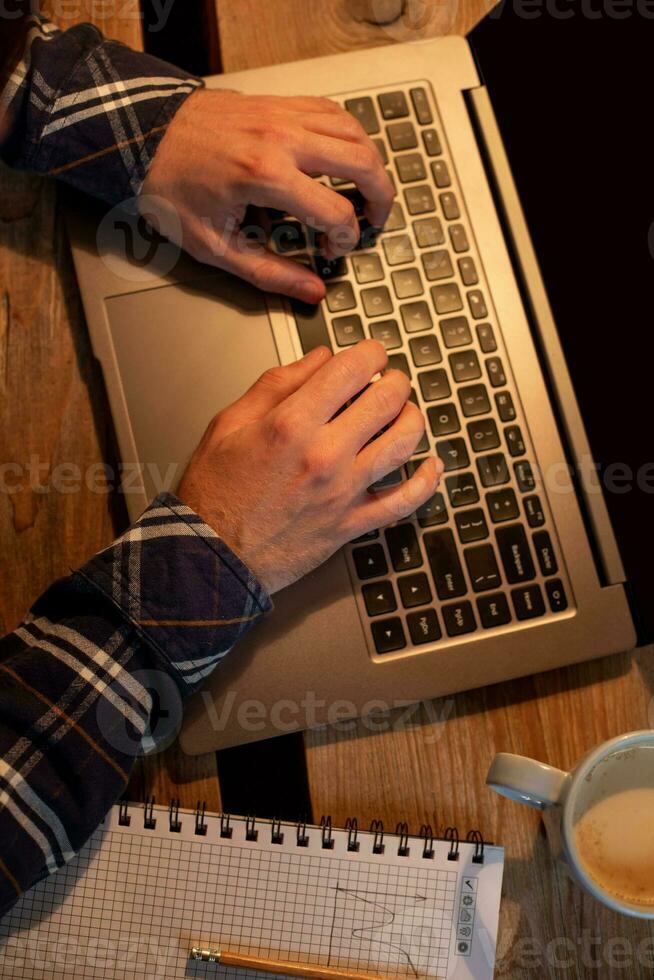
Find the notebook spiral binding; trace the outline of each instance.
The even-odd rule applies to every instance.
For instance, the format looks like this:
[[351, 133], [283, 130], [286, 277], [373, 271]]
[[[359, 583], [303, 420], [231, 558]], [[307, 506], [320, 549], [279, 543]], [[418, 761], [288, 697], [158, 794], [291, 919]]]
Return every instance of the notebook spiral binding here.
[[[281, 819], [259, 820], [251, 815], [244, 817], [234, 817], [222, 812], [219, 816], [221, 837], [231, 839], [233, 834], [232, 819], [245, 823], [245, 840], [255, 842], [260, 838], [257, 823], [270, 830], [272, 844], [283, 844], [284, 838]], [[408, 823], [404, 821], [397, 823], [394, 834], [386, 834], [382, 820], [373, 820], [367, 833], [372, 839], [372, 855], [383, 855], [386, 846], [385, 839], [390, 836], [394, 838], [393, 847], [397, 842], [397, 855], [404, 858], [410, 854], [410, 832]], [[434, 859], [434, 842], [441, 841], [449, 844], [447, 860], [457, 861], [459, 857], [460, 839], [458, 829], [452, 825], [446, 828], [442, 837], [436, 835], [429, 824], [422, 824], [417, 838], [422, 842], [422, 858], [426, 860]], [[143, 811], [143, 829], [156, 830], [157, 820], [154, 813], [155, 800], [153, 796], [147, 798], [144, 805], [132, 804], [123, 799], [119, 804], [119, 826], [131, 826], [130, 806]], [[480, 831], [475, 829], [468, 832], [464, 841], [474, 846], [473, 863], [484, 864], [484, 849], [487, 844]], [[328, 850], [335, 848], [331, 815], [323, 815], [319, 826], [314, 828], [320, 835], [322, 848]], [[361, 847], [360, 834], [357, 818], [348, 818], [343, 829], [347, 834], [347, 851], [359, 852]], [[194, 833], [205, 838], [209, 829], [206, 820], [206, 802], [198, 801], [194, 813]], [[182, 828], [179, 799], [172, 798], [168, 807], [169, 829], [170, 833], [179, 833]], [[296, 822], [296, 847], [307, 847], [309, 842], [308, 827], [305, 816]]]

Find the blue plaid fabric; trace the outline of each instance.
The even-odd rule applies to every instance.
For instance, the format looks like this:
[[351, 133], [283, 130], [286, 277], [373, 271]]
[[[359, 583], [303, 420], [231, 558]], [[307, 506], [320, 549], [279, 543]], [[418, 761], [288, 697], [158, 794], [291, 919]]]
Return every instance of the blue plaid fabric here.
[[245, 632], [272, 608], [270, 599], [255, 577], [209, 526], [173, 495], [161, 494], [125, 534], [72, 575], [54, 584], [36, 603], [18, 630], [0, 640], [0, 916], [9, 908], [25, 889], [62, 865], [77, 852], [124, 789], [137, 756], [148, 740], [153, 698], [161, 692], [161, 677], [173, 682], [181, 699], [196, 690]]
[[86, 23], [62, 32], [41, 17], [33, 15], [25, 19], [26, 39], [21, 59], [9, 70], [0, 94], [0, 113], [7, 112], [10, 127], [0, 151], [0, 155], [12, 167], [48, 174], [114, 205], [138, 194], [157, 149], [174, 114], [189, 95], [203, 82], [163, 61], [104, 38], [96, 28]]
[[[272, 608], [267, 594], [248, 569], [209, 526], [173, 495], [162, 494], [124, 535], [71, 576], [56, 583], [38, 600], [18, 630], [0, 640], [0, 916], [27, 888], [72, 858], [125, 788], [138, 753], [152, 742], [153, 715], [163, 686], [178, 706], [216, 667], [242, 635]], [[23, 22], [25, 44], [16, 62], [0, 68], [0, 114], [5, 112], [4, 159], [14, 166], [56, 176], [113, 204], [137, 194], [170, 119], [200, 81], [169, 65], [105, 39], [89, 24], [63, 32], [37, 16]]]

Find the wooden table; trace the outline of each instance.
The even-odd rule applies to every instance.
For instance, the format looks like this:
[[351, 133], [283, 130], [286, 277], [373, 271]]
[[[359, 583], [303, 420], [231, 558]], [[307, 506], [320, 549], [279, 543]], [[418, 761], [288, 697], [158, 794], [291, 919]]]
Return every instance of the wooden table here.
[[[482, 828], [487, 836], [505, 844], [507, 853], [497, 975], [510, 978], [555, 977], [640, 978], [654, 974], [654, 928], [610, 914], [579, 892], [550, 860], [539, 815], [488, 793], [483, 783], [489, 762], [497, 750], [519, 751], [565, 767], [601, 740], [625, 731], [654, 725], [652, 648], [444, 699], [424, 704], [408, 726], [395, 715], [382, 733], [371, 734], [363, 721], [351, 732], [324, 731], [305, 735], [307, 772], [314, 814], [330, 813], [336, 825], [355, 813], [362, 823], [379, 816], [388, 828], [405, 818], [415, 830], [424, 821], [441, 830], [448, 823]], [[100, 375], [92, 358], [55, 191], [50, 183], [0, 169], [0, 417], [0, 460], [21, 466], [20, 492], [0, 494], [0, 552], [11, 573], [3, 576], [0, 599], [0, 627], [11, 630], [45, 586], [107, 543], [127, 522], [119, 496], [94, 494], [83, 479], [77, 493], [60, 493], [51, 484], [63, 465], [78, 467], [82, 476], [99, 463], [117, 467], [111, 426]], [[226, 71], [440, 33], [466, 33], [489, 8], [484, 0], [413, 0], [409, 20], [383, 28], [353, 23], [347, 13], [347, 0], [276, 0], [217, 0], [223, 65]], [[204, 797], [211, 809], [221, 809], [215, 755], [189, 760], [176, 747], [139, 765], [130, 789], [132, 798], [178, 796], [185, 807]], [[97, 23], [109, 34], [135, 46], [141, 45], [140, 23], [130, 16], [109, 15]]]

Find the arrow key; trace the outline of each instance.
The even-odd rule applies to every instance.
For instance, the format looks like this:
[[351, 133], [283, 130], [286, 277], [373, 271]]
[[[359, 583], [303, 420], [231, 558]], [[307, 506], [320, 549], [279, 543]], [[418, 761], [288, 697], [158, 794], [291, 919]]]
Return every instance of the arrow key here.
[[359, 578], [363, 579], [374, 578], [388, 574], [388, 566], [383, 548], [380, 544], [374, 544], [369, 546], [354, 549], [352, 553], [356, 568]]
[[416, 574], [402, 577], [397, 579], [403, 606], [408, 608], [429, 603], [433, 600], [427, 577], [424, 573], [418, 573]]
[[392, 584], [388, 581], [383, 581], [370, 584], [364, 586], [362, 591], [367, 611], [370, 616], [376, 616], [386, 614], [397, 610], [397, 605]]
[[378, 620], [372, 623], [372, 631], [376, 649], [379, 654], [383, 654], [404, 648], [407, 644], [401, 619], [397, 617], [384, 620]]

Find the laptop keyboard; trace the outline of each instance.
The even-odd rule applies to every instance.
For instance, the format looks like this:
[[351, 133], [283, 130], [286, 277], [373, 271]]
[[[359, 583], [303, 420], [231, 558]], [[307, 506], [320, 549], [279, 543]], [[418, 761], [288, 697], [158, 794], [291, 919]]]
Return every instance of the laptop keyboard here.
[[456, 638], [516, 627], [560, 615], [571, 607], [571, 593], [545, 496], [537, 483], [537, 467], [503, 341], [456, 179], [456, 172], [429, 86], [425, 84], [338, 99], [373, 138], [396, 189], [396, 199], [384, 230], [371, 228], [363, 217], [364, 198], [356, 188], [339, 179], [320, 178], [351, 200], [360, 221], [361, 238], [352, 255], [329, 262], [317, 252], [315, 232], [283, 217], [273, 228], [272, 241], [279, 252], [312, 264], [327, 284], [326, 300], [314, 307], [294, 302], [292, 307], [303, 352], [325, 343], [335, 352], [370, 336], [385, 345], [390, 367], [404, 372], [412, 382], [412, 398], [425, 414], [427, 430], [410, 463], [380, 480], [370, 492], [396, 485], [412, 473], [427, 452], [436, 452], [445, 463], [440, 490], [409, 519], [370, 534], [348, 546], [348, 560], [371, 655], [385, 657], [451, 644]]

